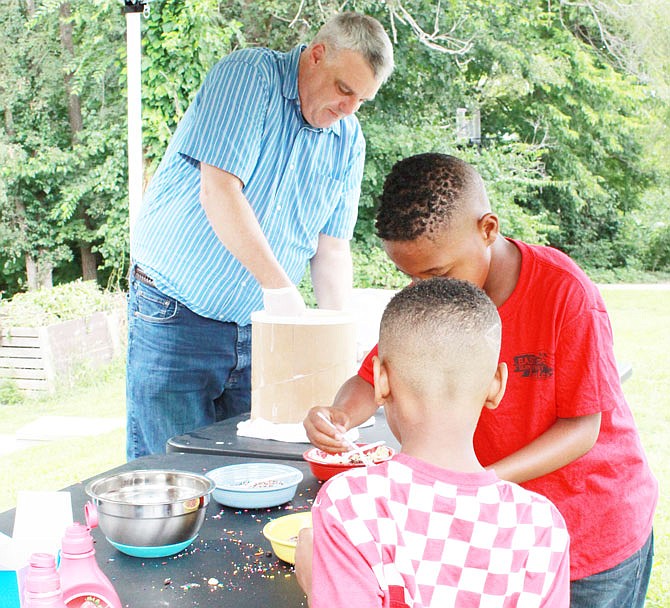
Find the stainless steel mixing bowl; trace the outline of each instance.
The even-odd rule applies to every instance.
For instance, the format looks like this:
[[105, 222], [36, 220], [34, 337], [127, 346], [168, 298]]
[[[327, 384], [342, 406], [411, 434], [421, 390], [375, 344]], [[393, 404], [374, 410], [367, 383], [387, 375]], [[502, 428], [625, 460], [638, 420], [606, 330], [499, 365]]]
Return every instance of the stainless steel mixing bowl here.
[[196, 536], [204, 520], [205, 512], [216, 484], [203, 475], [173, 470], [138, 470], [108, 476], [91, 481], [85, 489], [96, 507], [99, 527], [109, 540], [119, 544], [137, 547], [157, 547], [182, 543]]

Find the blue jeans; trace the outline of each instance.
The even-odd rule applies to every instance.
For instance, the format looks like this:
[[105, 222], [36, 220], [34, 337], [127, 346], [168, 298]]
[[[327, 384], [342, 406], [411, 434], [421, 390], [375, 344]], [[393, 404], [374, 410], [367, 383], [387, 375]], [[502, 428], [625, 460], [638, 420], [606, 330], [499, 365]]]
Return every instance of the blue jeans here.
[[643, 608], [651, 571], [654, 551], [652, 531], [644, 546], [630, 557], [608, 570], [571, 582], [570, 589], [571, 598], [570, 603], [570, 608]]
[[126, 391], [127, 407], [127, 456], [129, 460], [151, 453], [164, 453], [166, 443], [169, 438], [250, 410], [251, 327], [212, 320], [198, 315], [176, 300], [165, 295], [157, 289], [138, 281], [131, 272], [128, 306], [128, 345]]

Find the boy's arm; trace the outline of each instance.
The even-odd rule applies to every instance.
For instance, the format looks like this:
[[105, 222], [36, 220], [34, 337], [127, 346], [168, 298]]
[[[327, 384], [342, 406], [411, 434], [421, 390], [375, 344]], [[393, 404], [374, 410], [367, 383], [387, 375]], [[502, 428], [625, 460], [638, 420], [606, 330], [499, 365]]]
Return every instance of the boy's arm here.
[[492, 464], [487, 468], [494, 469], [499, 478], [517, 483], [522, 483], [542, 476], [561, 468], [587, 453], [594, 445], [599, 435], [601, 418], [601, 413], [587, 415], [571, 418], [558, 418], [550, 428], [526, 446], [504, 458]]
[[295, 564], [295, 571], [297, 580], [300, 586], [307, 597], [308, 606], [311, 606], [312, 574], [313, 535], [313, 528], [304, 528], [299, 531], [295, 555], [296, 559]]
[[[340, 438], [342, 433], [366, 421], [376, 412], [378, 406], [374, 398], [374, 386], [356, 374], [343, 384], [336, 395], [332, 407], [324, 407], [318, 406], [310, 409], [303, 423], [310, 442], [317, 447], [328, 452], [342, 451], [344, 444]], [[324, 420], [319, 417], [319, 413], [323, 414], [338, 427], [339, 433], [330, 427]]]

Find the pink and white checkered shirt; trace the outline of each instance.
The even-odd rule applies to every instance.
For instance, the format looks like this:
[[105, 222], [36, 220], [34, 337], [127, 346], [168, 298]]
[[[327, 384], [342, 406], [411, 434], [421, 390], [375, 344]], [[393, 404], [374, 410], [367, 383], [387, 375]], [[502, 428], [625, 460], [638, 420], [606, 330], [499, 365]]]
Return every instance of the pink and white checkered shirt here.
[[373, 467], [352, 470], [337, 476], [324, 484], [312, 508], [314, 532], [312, 608], [429, 607], [447, 608], [534, 607], [565, 608], [569, 606], [569, 537], [562, 516], [546, 498], [528, 491], [515, 484], [499, 480], [493, 471], [465, 474], [447, 470], [399, 453], [393, 460]]

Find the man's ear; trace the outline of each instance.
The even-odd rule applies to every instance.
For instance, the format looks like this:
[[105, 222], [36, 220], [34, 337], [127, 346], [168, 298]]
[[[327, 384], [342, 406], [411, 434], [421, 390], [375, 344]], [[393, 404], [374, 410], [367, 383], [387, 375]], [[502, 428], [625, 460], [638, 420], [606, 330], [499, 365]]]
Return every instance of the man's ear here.
[[373, 365], [374, 390], [375, 394], [375, 402], [379, 405], [383, 405], [390, 393], [388, 378], [388, 373], [386, 367], [383, 365], [378, 356], [374, 356], [372, 361]]
[[489, 387], [484, 406], [489, 409], [493, 409], [497, 408], [504, 395], [508, 377], [508, 369], [506, 363], [502, 362], [499, 363], [494, 376]]
[[487, 245], [493, 244], [500, 232], [499, 218], [495, 213], [487, 212], [478, 220], [478, 228], [485, 240]]
[[324, 60], [326, 55], [326, 46], [322, 43], [318, 43], [309, 47], [309, 56], [311, 65], [316, 65]]

